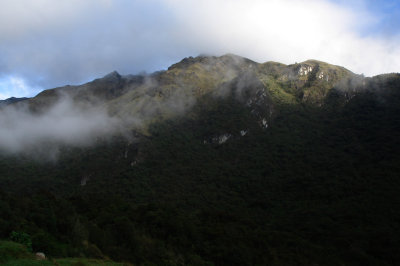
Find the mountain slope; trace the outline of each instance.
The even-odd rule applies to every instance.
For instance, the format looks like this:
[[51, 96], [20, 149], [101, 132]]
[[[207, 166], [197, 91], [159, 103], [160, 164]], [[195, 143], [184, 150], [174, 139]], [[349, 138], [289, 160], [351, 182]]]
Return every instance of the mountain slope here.
[[[288, 66], [271, 62], [260, 64], [235, 55], [228, 54], [220, 57], [209, 57], [201, 56], [194, 58], [185, 58], [180, 62], [169, 67], [167, 71], [157, 72], [147, 76], [122, 76], [115, 72], [109, 74], [104, 77], [80, 86], [68, 86], [44, 91], [33, 98], [29, 99], [29, 108], [34, 111], [48, 108], [65, 96], [71, 97], [76, 104], [85, 106], [89, 105], [102, 106], [107, 109], [110, 114], [124, 119], [128, 118], [136, 120], [134, 128], [145, 133], [150, 123], [183, 114], [193, 106], [199, 98], [208, 95], [223, 97], [233, 93], [244, 102], [253, 101], [250, 97], [260, 98], [260, 94], [267, 98], [272, 110], [274, 105], [306, 103], [322, 105], [328, 91], [336, 86], [343, 87], [348, 90], [355, 89], [362, 77], [354, 74], [344, 68], [313, 60]], [[351, 88], [345, 87], [351, 83]]]
[[[81, 96], [97, 89], [106, 89], [107, 80], [127, 79], [114, 73], [98, 81], [75, 88], [78, 102], [104, 105], [112, 115], [138, 118], [141, 122], [132, 126], [136, 132], [134, 139], [116, 135], [106, 141], [98, 141], [96, 146], [63, 148], [57, 162], [41, 163], [28, 156], [2, 156], [0, 162], [0, 237], [5, 238], [13, 231], [31, 234], [33, 249], [54, 256], [110, 257], [118, 261], [129, 261], [136, 264], [203, 265], [397, 265], [400, 261], [397, 250], [400, 243], [399, 180], [400, 144], [400, 74], [388, 74], [365, 79], [345, 69], [313, 60], [288, 66], [272, 62], [261, 64], [228, 54], [222, 57], [202, 57], [185, 59], [165, 71], [152, 74], [125, 86], [114, 85], [120, 93], [98, 93], [96, 101]], [[45, 99], [44, 94], [31, 101]]]

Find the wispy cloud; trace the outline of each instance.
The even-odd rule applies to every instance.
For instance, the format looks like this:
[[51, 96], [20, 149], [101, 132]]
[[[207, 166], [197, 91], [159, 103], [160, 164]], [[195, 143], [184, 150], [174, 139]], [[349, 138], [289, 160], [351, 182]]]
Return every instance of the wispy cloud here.
[[66, 145], [72, 147], [76, 146], [83, 147], [94, 144], [98, 138], [106, 138], [114, 133], [121, 132], [121, 120], [109, 116], [106, 111], [98, 107], [88, 106], [85, 107], [75, 104], [69, 96], [65, 95], [60, 97], [58, 101], [44, 113], [35, 113], [31, 112], [26, 104], [8, 107], [0, 111], [0, 153], [33, 155], [34, 158], [48, 160], [57, 158], [60, 148]]

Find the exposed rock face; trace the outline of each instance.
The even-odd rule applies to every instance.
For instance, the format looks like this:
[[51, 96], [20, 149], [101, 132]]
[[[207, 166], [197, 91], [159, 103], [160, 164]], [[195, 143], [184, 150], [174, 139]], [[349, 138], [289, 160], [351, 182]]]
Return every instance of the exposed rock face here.
[[215, 143], [222, 144], [224, 143], [231, 138], [232, 135], [227, 133], [228, 134], [224, 134], [217, 137], [213, 138], [213, 142]]
[[268, 127], [268, 123], [267, 119], [263, 118], [263, 121], [262, 119], [261, 123], [264, 128], [266, 128]]
[[305, 65], [301, 65], [301, 67], [299, 69], [298, 73], [301, 77], [302, 76], [306, 75], [312, 72], [313, 68], [312, 66]]

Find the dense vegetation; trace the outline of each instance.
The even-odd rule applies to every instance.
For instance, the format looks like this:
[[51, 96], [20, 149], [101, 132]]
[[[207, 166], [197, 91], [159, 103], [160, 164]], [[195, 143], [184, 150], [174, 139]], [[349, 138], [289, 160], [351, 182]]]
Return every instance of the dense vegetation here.
[[[275, 94], [271, 84], [269, 97], [276, 102], [275, 112], [266, 129], [252, 108], [233, 95], [222, 98], [207, 95], [200, 98], [190, 112], [184, 115], [153, 124], [147, 136], [139, 136], [138, 142], [130, 143], [120, 136], [91, 148], [66, 148], [57, 162], [42, 163], [23, 156], [0, 158], [0, 238], [7, 239], [13, 231], [28, 234], [31, 239], [33, 251], [43, 251], [51, 257], [74, 257], [108, 258], [140, 264], [174, 265], [400, 265], [400, 198], [398, 194], [400, 187], [400, 80], [396, 74], [370, 79], [364, 90], [354, 93], [334, 88], [323, 92], [324, 98], [313, 95], [311, 80], [307, 86], [310, 101], [296, 101], [305, 95], [292, 94], [296, 84], [285, 81], [280, 95]], [[219, 143], [218, 136], [230, 134], [225, 143]], [[295, 104], [286, 98], [295, 95]]]
[[66, 266], [89, 266], [94, 265], [115, 266], [119, 266], [124, 264], [114, 262], [109, 260], [90, 259], [80, 258], [68, 258], [58, 259], [42, 260], [38, 260], [35, 255], [30, 252], [27, 247], [19, 243], [10, 241], [0, 241], [0, 264], [6, 266]]

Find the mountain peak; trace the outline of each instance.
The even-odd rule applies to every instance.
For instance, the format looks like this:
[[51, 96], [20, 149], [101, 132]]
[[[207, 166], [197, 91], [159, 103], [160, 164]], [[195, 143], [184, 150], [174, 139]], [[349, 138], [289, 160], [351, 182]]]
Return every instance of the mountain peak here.
[[259, 64], [247, 58], [239, 56], [234, 54], [229, 53], [221, 56], [204, 55], [200, 55], [196, 57], [187, 57], [183, 59], [179, 62], [172, 65], [167, 70], [180, 69], [187, 69], [194, 65], [200, 65], [207, 66], [218, 65], [222, 66], [224, 65], [230, 67], [238, 68], [253, 65]]
[[204, 56], [199, 56], [195, 57], [189, 56], [191, 57], [186, 57], [177, 63], [174, 64], [169, 67], [168, 70], [170, 70], [176, 68], [186, 68], [191, 65], [196, 63], [200, 62], [206, 58], [208, 57]]
[[111, 80], [120, 80], [121, 78], [121, 76], [118, 72], [114, 70], [114, 71], [104, 76], [102, 79]]

